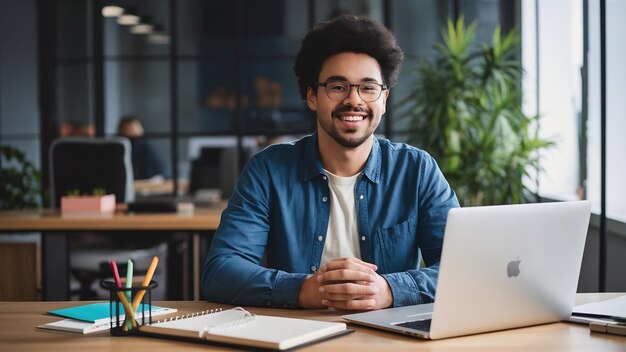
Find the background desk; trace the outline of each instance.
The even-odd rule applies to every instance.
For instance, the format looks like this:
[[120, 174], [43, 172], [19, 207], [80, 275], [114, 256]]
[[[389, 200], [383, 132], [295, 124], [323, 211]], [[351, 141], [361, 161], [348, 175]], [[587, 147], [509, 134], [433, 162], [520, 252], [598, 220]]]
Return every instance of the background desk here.
[[[172, 179], [166, 179], [157, 181], [151, 180], [136, 180], [133, 182], [133, 186], [135, 193], [137, 197], [164, 196], [172, 196], [174, 188], [174, 183]], [[178, 182], [178, 194], [181, 195], [187, 194], [188, 190], [188, 184], [187, 180], [180, 179]]]
[[0, 232], [42, 232], [42, 259], [41, 264], [43, 299], [48, 300], [67, 300], [69, 296], [69, 273], [68, 237], [75, 233], [87, 231], [131, 231], [139, 235], [143, 232], [166, 232], [183, 231], [192, 233], [192, 239], [193, 299], [197, 300], [200, 296], [199, 284], [200, 270], [200, 233], [214, 231], [219, 224], [221, 213], [226, 204], [221, 203], [212, 208], [196, 209], [193, 214], [174, 213], [152, 214], [133, 214], [117, 213], [113, 215], [61, 215], [57, 212], [47, 210], [41, 211], [20, 211], [0, 212]]
[[[591, 333], [586, 325], [567, 323], [555, 323], [544, 325], [435, 341], [428, 341], [354, 325], [349, 326], [357, 331], [348, 335], [303, 348], [302, 351], [489, 351], [624, 351], [626, 344], [626, 337], [605, 334]], [[188, 351], [233, 351], [229, 348], [161, 339], [141, 337], [113, 337], [107, 332], [103, 332], [85, 335], [39, 330], [35, 326], [61, 319], [57, 317], [43, 315], [47, 310], [76, 305], [76, 302], [0, 302], [0, 351], [101, 351], [149, 351], [153, 352], [181, 350]], [[265, 315], [277, 315], [331, 321], [342, 321], [340, 313], [329, 310], [290, 310], [259, 308], [249, 308], [252, 312]], [[189, 313], [219, 306], [206, 302], [154, 302], [162, 306], [175, 307], [180, 311], [176, 314]], [[578, 304], [615, 297], [617, 294], [579, 294], [577, 298]]]

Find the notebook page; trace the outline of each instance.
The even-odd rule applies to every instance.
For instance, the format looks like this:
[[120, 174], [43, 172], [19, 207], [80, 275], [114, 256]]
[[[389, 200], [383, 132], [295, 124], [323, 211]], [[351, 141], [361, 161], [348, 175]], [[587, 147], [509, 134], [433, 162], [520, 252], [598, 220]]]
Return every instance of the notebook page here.
[[140, 331], [153, 336], [170, 336], [195, 339], [199, 341], [203, 340], [262, 348], [283, 350], [325, 338], [336, 336], [347, 332], [345, 323], [318, 321], [314, 320], [268, 316], [262, 316], [251, 314], [242, 308], [238, 307], [233, 309], [206, 314], [184, 316], [140, 327]]
[[344, 323], [339, 323], [311, 320], [281, 317], [257, 315], [255, 320], [243, 325], [218, 330], [210, 333], [216, 335], [236, 339], [242, 339], [267, 343], [258, 346], [276, 346], [280, 349], [285, 349], [345, 330], [346, 326]]

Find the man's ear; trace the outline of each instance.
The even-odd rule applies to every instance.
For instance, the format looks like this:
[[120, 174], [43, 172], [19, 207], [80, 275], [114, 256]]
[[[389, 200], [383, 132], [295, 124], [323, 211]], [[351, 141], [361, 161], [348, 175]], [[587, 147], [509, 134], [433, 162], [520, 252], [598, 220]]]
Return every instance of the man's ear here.
[[307, 90], [307, 100], [306, 98], [308, 108], [313, 111], [317, 111], [317, 97], [316, 93], [313, 89], [312, 87], [308, 87]]
[[388, 89], [383, 91], [381, 97], [379, 98], [383, 100], [381, 101], [382, 105], [382, 111], [381, 115], [385, 113], [386, 111], [386, 105], [387, 99], [390, 93], [390, 90]]
[[383, 91], [381, 97], [383, 105], [387, 106], [386, 105], [386, 102], [390, 93], [390, 89], [387, 89]]

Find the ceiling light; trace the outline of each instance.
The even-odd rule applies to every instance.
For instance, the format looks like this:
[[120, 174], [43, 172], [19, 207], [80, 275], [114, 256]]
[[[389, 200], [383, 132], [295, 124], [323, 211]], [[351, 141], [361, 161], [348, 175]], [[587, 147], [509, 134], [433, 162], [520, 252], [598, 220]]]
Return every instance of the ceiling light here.
[[170, 36], [163, 34], [159, 34], [153, 33], [148, 37], [148, 41], [152, 44], [162, 45], [166, 45], [169, 44], [170, 40]]
[[149, 34], [151, 33], [153, 29], [153, 25], [145, 23], [142, 23], [135, 25], [130, 28], [130, 32], [133, 34]]
[[137, 25], [140, 21], [140, 17], [134, 14], [128, 12], [118, 17], [117, 22], [120, 25]]
[[120, 6], [116, 5], [107, 5], [102, 8], [101, 12], [103, 17], [116, 17], [120, 16], [124, 14], [124, 10], [125, 9]]

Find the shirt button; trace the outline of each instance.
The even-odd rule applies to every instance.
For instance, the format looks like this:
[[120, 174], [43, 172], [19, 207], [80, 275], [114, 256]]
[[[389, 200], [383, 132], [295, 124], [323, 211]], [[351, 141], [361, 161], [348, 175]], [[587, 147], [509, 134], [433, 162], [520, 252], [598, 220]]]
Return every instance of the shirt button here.
[[324, 180], [327, 180], [327, 176], [322, 176], [323, 181]]
[[323, 202], [327, 202], [328, 198], [324, 196], [322, 199]]
[[362, 241], [365, 241], [366, 239], [365, 235], [364, 237], [363, 235], [361, 238]]
[[365, 197], [362, 195], [360, 195], [359, 198], [361, 200]]
[[314, 265], [310, 267], [311, 271], [315, 272], [317, 269], [318, 268]]
[[322, 241], [323, 240], [323, 236], [319, 235], [317, 239], [319, 240], [317, 241]]

